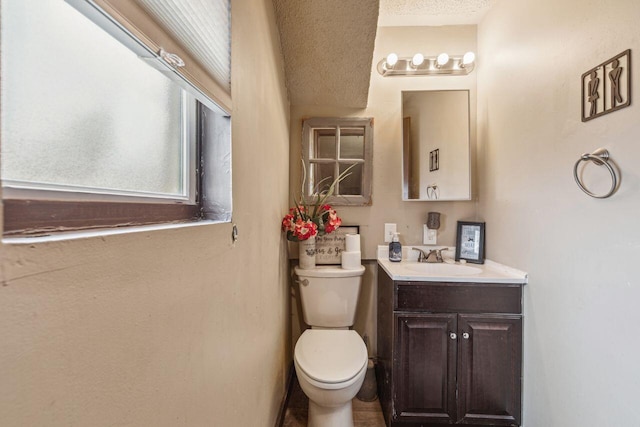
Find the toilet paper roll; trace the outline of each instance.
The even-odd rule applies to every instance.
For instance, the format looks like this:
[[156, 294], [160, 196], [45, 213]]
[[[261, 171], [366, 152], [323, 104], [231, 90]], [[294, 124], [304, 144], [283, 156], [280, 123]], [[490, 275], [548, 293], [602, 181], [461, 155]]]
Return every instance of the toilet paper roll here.
[[342, 268], [345, 269], [352, 270], [359, 269], [361, 265], [361, 251], [342, 251]]
[[360, 235], [358, 234], [346, 234], [345, 237], [345, 251], [348, 252], [356, 252], [361, 250], [360, 245]]

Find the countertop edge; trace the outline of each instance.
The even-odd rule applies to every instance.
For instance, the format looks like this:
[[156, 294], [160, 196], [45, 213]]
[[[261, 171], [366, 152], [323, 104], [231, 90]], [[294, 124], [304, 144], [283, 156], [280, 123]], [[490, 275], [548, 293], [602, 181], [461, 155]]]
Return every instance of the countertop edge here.
[[485, 283], [508, 284], [520, 284], [524, 285], [528, 284], [528, 273], [501, 264], [490, 260], [485, 260], [485, 264], [473, 264], [474, 267], [479, 267], [483, 268], [483, 274], [493, 271], [511, 277], [487, 276], [472, 275], [468, 276], [437, 276], [407, 275], [395, 274], [390, 269], [390, 261], [382, 259], [378, 259], [378, 264], [389, 276], [392, 280], [403, 281], [440, 282], [467, 283]]

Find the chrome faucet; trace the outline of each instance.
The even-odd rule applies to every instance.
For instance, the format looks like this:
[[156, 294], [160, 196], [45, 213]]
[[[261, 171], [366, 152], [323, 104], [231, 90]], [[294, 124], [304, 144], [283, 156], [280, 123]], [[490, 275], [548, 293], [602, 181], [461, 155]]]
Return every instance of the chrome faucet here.
[[441, 251], [445, 249], [439, 249], [429, 250], [428, 254], [422, 250], [418, 248], [411, 248], [419, 252], [418, 258], [418, 262], [435, 263], [442, 263], [444, 262]]
[[414, 247], [412, 249], [419, 252], [417, 261], [420, 262], [426, 262], [427, 258], [428, 258], [428, 254], [426, 254], [423, 250]]

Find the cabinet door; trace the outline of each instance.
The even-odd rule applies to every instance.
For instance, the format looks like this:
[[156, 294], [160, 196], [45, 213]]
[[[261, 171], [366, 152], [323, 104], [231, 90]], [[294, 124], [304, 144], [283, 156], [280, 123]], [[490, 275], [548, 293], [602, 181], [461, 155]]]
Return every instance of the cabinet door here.
[[458, 422], [464, 424], [474, 424], [504, 426], [515, 426], [521, 423], [521, 376], [522, 344], [522, 316], [512, 315], [459, 315], [459, 335], [458, 384], [459, 388], [458, 405]]
[[457, 319], [455, 314], [395, 314], [396, 334], [395, 338], [393, 394], [394, 398], [393, 419], [405, 421], [451, 423], [455, 423], [456, 365], [456, 355], [457, 351], [456, 328]]

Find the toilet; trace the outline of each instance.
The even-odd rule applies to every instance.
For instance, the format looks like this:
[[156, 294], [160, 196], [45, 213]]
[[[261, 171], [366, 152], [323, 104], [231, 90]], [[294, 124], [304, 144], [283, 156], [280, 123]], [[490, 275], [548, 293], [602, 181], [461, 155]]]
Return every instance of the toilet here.
[[298, 278], [304, 320], [311, 328], [302, 333], [296, 344], [294, 352], [294, 364], [300, 386], [309, 399], [308, 427], [354, 427], [351, 402], [361, 387], [367, 370], [368, 355], [366, 346], [357, 332], [348, 328], [353, 325], [364, 267], [352, 270], [331, 266], [319, 266], [312, 269], [302, 269], [295, 267], [294, 271]]

